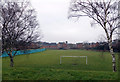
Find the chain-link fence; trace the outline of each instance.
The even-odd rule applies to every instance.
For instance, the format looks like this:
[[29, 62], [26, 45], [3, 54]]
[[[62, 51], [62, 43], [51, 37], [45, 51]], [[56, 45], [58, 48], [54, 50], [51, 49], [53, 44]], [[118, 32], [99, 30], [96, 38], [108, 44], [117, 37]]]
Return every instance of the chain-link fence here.
[[[16, 51], [13, 51], [12, 54], [13, 56], [14, 54], [15, 52], [16, 54], [15, 55], [18, 55], [29, 54], [39, 52], [45, 51], [46, 49], [44, 47], [43, 49], [39, 49], [29, 50], [24, 50], [18, 51], [17, 50], [17, 54]], [[8, 57], [8, 55], [5, 51], [3, 54], [2, 52], [2, 56], [0, 56], [1, 57]]]

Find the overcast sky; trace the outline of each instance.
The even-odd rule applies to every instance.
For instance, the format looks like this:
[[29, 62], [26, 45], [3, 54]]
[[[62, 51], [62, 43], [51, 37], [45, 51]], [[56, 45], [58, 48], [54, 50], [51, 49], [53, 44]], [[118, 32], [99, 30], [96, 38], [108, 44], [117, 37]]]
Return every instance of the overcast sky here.
[[94, 42], [98, 41], [98, 37], [102, 34], [104, 35], [104, 32], [102, 28], [97, 26], [95, 27], [91, 27], [90, 20], [89, 18], [85, 17], [80, 18], [78, 21], [77, 21], [73, 19], [69, 19], [67, 18], [68, 16], [68, 12], [70, 4], [70, 1], [72, 0], [31, 0], [32, 7], [36, 9], [37, 13], [37, 15], [40, 25], [40, 29], [42, 33], [43, 37], [41, 40], [41, 41], [50, 42], [59, 42], [68, 41], [70, 43], [75, 43], [87, 41], [90, 42]]

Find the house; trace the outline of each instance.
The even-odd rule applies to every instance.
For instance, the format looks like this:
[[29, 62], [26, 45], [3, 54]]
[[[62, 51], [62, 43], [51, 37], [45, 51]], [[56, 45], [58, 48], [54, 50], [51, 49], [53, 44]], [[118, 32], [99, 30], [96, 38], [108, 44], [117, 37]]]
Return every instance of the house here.
[[57, 49], [58, 47], [56, 43], [51, 43], [43, 42], [41, 45], [42, 48], [51, 49]]
[[65, 42], [59, 42], [58, 45], [58, 49], [68, 49], [68, 46], [67, 41]]
[[78, 49], [82, 49], [83, 47], [83, 43], [76, 43]]
[[77, 48], [77, 44], [73, 44], [69, 43], [68, 46], [69, 49], [76, 49]]
[[56, 43], [50, 43], [49, 45], [49, 49], [57, 49], [58, 47]]
[[41, 46], [44, 48], [49, 48], [49, 43], [45, 42], [43, 42]]

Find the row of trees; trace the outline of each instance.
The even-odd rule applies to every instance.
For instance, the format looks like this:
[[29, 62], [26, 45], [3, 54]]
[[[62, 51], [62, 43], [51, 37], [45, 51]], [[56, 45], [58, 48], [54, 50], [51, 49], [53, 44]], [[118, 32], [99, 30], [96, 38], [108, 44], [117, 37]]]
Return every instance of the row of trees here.
[[[85, 43], [83, 48], [80, 49], [92, 50], [96, 50], [106, 52], [104, 51], [109, 51], [109, 46], [107, 42], [98, 42], [95, 44], [96, 45], [91, 47], [90, 43]], [[120, 52], [120, 40], [114, 40], [112, 44], [113, 46], [113, 51], [116, 52]]]

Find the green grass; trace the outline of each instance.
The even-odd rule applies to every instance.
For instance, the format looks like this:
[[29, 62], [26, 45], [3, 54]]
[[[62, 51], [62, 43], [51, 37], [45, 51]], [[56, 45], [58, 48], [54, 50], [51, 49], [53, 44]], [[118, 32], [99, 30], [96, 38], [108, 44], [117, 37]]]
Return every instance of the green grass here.
[[2, 58], [0, 56], [0, 81], [2, 81]]
[[[47, 51], [31, 54], [27, 55], [23, 55], [15, 56], [14, 61], [15, 66], [12, 69], [9, 65], [10, 61], [9, 57], [3, 58], [2, 61], [3, 66], [2, 67], [3, 73], [2, 71], [3, 77], [2, 75], [3, 80], [113, 80], [117, 79], [117, 73], [112, 72], [112, 59], [111, 55], [107, 52], [106, 51], [103, 55], [102, 52], [89, 51], [83, 50], [45, 50]], [[62, 63], [61, 65], [59, 64], [60, 60], [60, 56], [87, 56], [88, 58], [88, 63], [86, 66], [85, 59], [86, 58], [62, 58]]]

